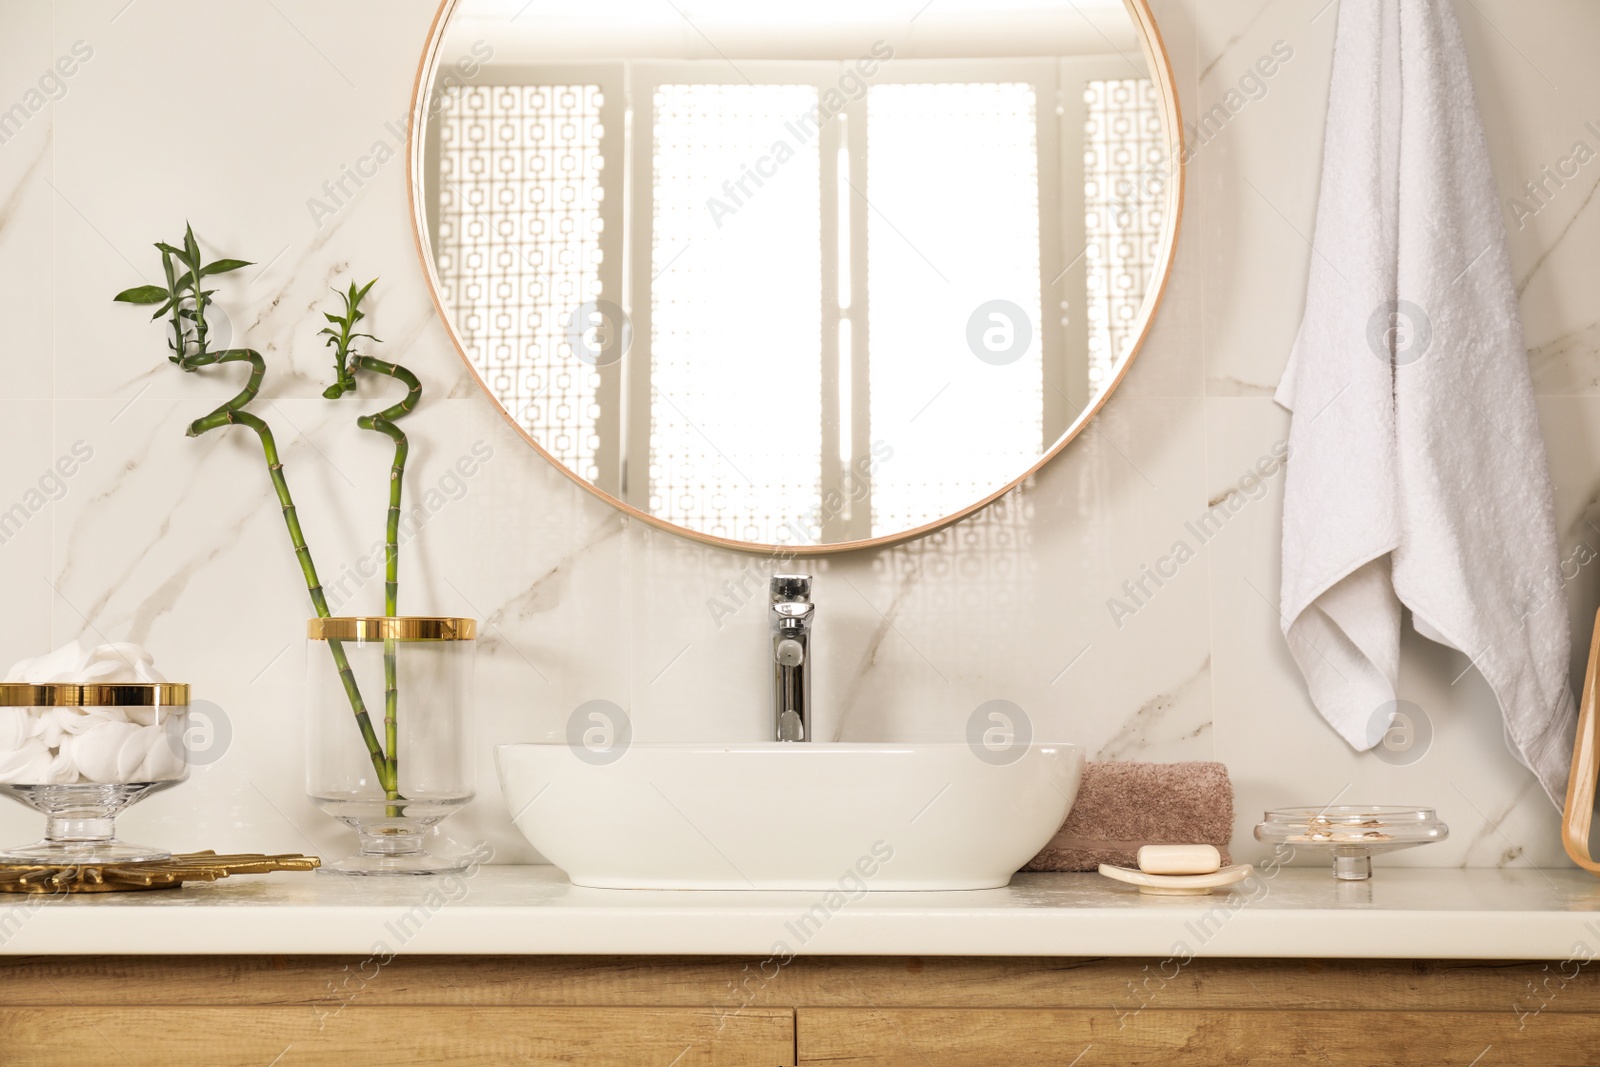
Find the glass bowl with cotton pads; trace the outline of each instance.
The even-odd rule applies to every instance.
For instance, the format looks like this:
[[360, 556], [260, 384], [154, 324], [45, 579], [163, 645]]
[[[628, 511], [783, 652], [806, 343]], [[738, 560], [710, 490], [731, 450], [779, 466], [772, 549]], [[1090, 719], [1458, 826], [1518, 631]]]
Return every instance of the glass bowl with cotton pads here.
[[1429, 809], [1384, 805], [1298, 806], [1267, 811], [1253, 833], [1258, 841], [1274, 845], [1284, 859], [1301, 854], [1331, 857], [1334, 878], [1344, 881], [1360, 881], [1372, 878], [1371, 856], [1427, 844], [1447, 838], [1450, 829]]
[[189, 685], [164, 682], [0, 682], [0, 791], [46, 816], [46, 836], [36, 843], [0, 850], [0, 862], [67, 865], [158, 861], [170, 858], [169, 850], [119, 841], [115, 833], [115, 818], [127, 807], [149, 795], [187, 779], [189, 768], [185, 738], [190, 699]]

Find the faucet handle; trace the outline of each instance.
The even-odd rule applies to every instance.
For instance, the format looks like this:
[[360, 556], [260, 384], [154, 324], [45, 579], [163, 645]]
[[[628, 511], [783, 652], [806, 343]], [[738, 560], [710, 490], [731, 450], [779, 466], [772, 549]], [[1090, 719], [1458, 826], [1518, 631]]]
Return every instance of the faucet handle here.
[[773, 575], [770, 584], [770, 597], [772, 602], [797, 601], [808, 601], [811, 595], [812, 575]]

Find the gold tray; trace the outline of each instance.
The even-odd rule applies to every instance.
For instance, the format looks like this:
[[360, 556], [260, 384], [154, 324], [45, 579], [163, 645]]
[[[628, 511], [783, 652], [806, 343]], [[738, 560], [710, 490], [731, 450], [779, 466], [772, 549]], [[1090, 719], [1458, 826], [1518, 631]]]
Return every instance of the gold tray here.
[[165, 861], [88, 865], [23, 864], [0, 864], [0, 892], [21, 893], [97, 893], [179, 888], [185, 881], [213, 881], [233, 875], [312, 870], [320, 866], [320, 858], [295, 854], [276, 855], [246, 854], [219, 855], [209, 851], [175, 855]]

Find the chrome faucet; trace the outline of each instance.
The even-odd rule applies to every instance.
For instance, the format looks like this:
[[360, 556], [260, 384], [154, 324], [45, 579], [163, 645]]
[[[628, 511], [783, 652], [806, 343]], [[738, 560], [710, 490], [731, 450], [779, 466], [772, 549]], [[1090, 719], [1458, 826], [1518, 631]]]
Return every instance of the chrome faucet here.
[[810, 689], [811, 663], [810, 642], [815, 608], [810, 599], [812, 578], [808, 575], [774, 575], [770, 584], [769, 626], [774, 684], [774, 711], [776, 740], [783, 742], [801, 742], [811, 740], [811, 712]]

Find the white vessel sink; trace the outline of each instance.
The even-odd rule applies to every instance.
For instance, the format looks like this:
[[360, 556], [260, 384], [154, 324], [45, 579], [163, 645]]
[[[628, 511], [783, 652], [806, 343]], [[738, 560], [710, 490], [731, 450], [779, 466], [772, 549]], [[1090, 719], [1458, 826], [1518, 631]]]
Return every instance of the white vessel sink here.
[[518, 829], [578, 886], [621, 889], [770, 890], [837, 890], [850, 896], [865, 891], [998, 889], [1048, 841], [1064, 820], [1079, 786], [1084, 756], [1075, 745], [1035, 743], [1006, 754], [1009, 763], [985, 762], [964, 743], [769, 743], [732, 745], [634, 743], [603, 764], [588, 750], [559, 743], [502, 744], [495, 749], [501, 782]]

